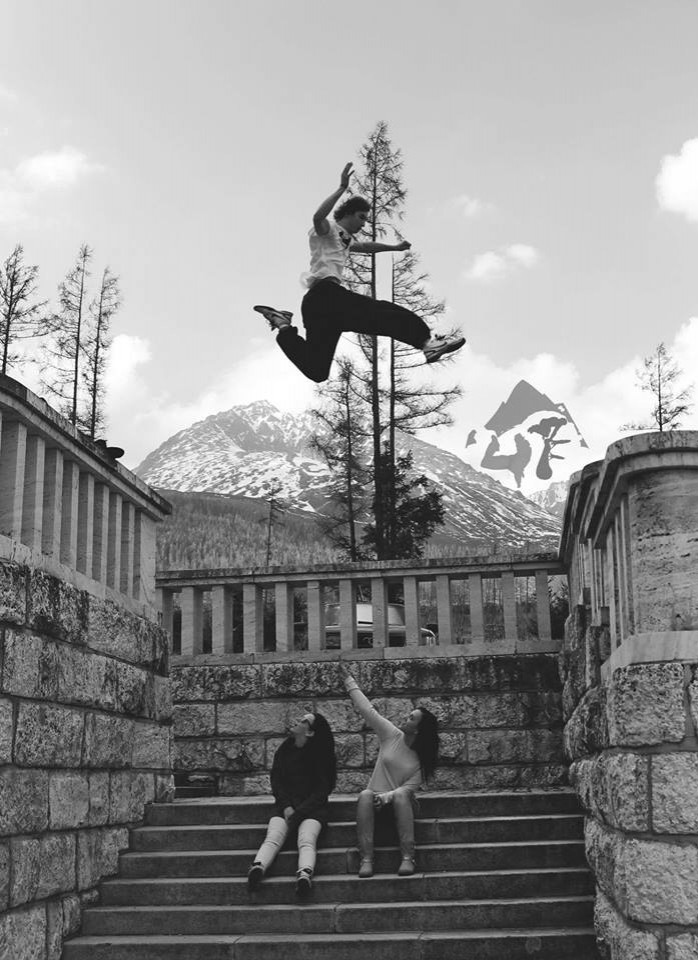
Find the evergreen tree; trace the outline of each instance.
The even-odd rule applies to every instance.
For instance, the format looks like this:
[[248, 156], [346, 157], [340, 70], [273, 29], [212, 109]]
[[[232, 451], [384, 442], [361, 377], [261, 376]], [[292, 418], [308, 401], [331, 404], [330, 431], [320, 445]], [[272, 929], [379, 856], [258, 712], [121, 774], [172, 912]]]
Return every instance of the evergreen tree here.
[[23, 263], [24, 253], [23, 246], [18, 244], [0, 267], [0, 341], [2, 345], [2, 362], [1, 371], [3, 375], [7, 374], [8, 367], [21, 362], [21, 355], [17, 350], [18, 341], [45, 336], [49, 329], [43, 310], [47, 301], [33, 301], [37, 290], [38, 266], [28, 266]]
[[654, 399], [654, 404], [651, 413], [652, 423], [629, 423], [620, 427], [624, 430], [648, 430], [656, 428], [661, 432], [679, 429], [681, 420], [690, 410], [692, 406], [690, 399], [693, 387], [692, 385], [679, 390], [677, 382], [682, 377], [683, 373], [662, 341], [652, 354], [644, 359], [642, 368], [636, 372], [637, 380], [642, 390], [651, 393]]
[[84, 361], [81, 372], [85, 396], [85, 409], [78, 414], [78, 422], [85, 433], [93, 440], [105, 425], [104, 402], [104, 378], [108, 353], [111, 342], [109, 334], [112, 319], [121, 302], [118, 278], [106, 267], [103, 271], [99, 294], [93, 299], [89, 306], [89, 324], [83, 347]]

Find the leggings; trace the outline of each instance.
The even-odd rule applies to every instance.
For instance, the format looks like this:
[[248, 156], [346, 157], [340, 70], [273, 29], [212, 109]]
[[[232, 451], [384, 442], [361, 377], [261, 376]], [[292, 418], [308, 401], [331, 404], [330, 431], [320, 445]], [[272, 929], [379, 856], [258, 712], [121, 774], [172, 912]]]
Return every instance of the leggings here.
[[277, 336], [277, 343], [286, 355], [307, 378], [319, 383], [328, 379], [337, 344], [342, 333], [349, 332], [386, 336], [420, 349], [430, 337], [429, 327], [420, 317], [408, 310], [389, 301], [377, 300], [352, 292], [333, 280], [325, 279], [315, 283], [304, 297], [301, 308], [306, 335], [305, 340], [293, 326], [282, 329]]
[[[314, 819], [305, 819], [300, 824], [298, 830], [298, 870], [308, 869], [312, 872], [315, 866], [317, 842], [322, 826], [320, 822]], [[255, 858], [255, 862], [260, 862], [265, 870], [269, 867], [286, 840], [290, 828], [283, 817], [273, 816], [269, 821], [266, 837]]]

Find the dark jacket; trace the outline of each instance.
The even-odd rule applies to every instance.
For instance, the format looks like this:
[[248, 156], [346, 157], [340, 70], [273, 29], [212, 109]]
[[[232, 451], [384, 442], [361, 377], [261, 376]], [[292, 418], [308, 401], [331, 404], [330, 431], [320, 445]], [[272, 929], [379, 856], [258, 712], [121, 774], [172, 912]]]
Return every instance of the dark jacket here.
[[285, 808], [292, 805], [294, 812], [288, 823], [295, 828], [306, 818], [316, 819], [324, 825], [329, 821], [329, 810], [328, 797], [332, 788], [326, 773], [319, 768], [311, 744], [307, 743], [302, 747], [297, 747], [291, 736], [281, 744], [275, 754], [271, 771], [271, 786], [275, 801], [275, 813], [283, 817]]

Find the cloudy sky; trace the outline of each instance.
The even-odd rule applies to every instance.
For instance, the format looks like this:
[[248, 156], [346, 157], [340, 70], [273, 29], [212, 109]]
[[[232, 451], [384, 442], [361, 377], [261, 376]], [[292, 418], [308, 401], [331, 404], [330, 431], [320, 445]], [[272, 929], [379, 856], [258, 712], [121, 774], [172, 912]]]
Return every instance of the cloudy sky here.
[[[108, 264], [121, 278], [124, 304], [115, 321], [109, 399], [109, 439], [126, 447], [125, 465], [132, 467], [177, 429], [234, 404], [264, 398], [295, 412], [313, 401], [313, 386], [285, 361], [252, 304], [263, 301], [298, 311], [311, 215], [378, 120], [386, 120], [394, 143], [403, 152], [408, 199], [404, 231], [448, 306], [448, 322], [462, 325], [469, 344], [446, 369], [428, 368], [435, 382], [463, 384], [455, 425], [431, 438], [465, 457], [468, 432], [483, 425], [522, 377], [568, 407], [589, 445], [570, 466], [600, 457], [621, 423], [646, 417], [649, 399], [633, 386], [640, 359], [665, 340], [690, 377], [698, 370], [698, 6], [693, 0], [420, 0], [357, 0], [353, 4], [315, 0], [6, 0], [3, 9], [4, 54], [0, 66], [0, 258], [22, 242], [27, 261], [40, 266], [42, 295], [51, 298], [83, 242], [93, 246], [95, 276]], [[698, 427], [696, 412], [683, 425]]]

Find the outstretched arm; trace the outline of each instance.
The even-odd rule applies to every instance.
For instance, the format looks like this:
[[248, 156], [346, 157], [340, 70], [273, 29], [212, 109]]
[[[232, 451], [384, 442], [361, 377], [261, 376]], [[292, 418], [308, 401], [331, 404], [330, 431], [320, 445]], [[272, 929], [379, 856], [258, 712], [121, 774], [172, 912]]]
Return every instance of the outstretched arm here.
[[358, 684], [345, 663], [341, 663], [340, 666], [346, 689], [355, 708], [362, 716], [367, 725], [371, 727], [381, 740], [394, 734], [398, 731], [393, 723], [379, 714], [368, 699], [359, 688]]
[[411, 249], [411, 245], [408, 241], [404, 240], [397, 244], [389, 244], [371, 241], [351, 243], [351, 252], [365, 253], [368, 254], [382, 252], [399, 252]]
[[319, 206], [314, 215], [313, 222], [316, 232], [320, 235], [325, 235], [329, 232], [328, 216], [341, 196], [347, 189], [352, 171], [352, 163], [347, 163], [342, 172], [340, 178], [340, 186]]

